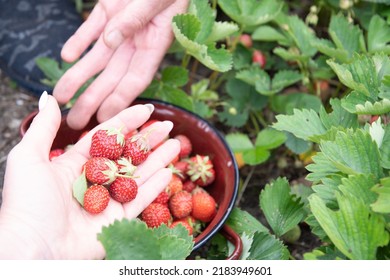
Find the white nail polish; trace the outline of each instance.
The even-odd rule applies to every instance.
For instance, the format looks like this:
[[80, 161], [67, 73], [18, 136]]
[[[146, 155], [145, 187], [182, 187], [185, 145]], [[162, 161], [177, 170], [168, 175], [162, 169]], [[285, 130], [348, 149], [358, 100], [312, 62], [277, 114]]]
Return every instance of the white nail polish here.
[[39, 100], [38, 105], [39, 111], [42, 111], [45, 107], [47, 103], [48, 99], [48, 95], [47, 91], [44, 91], [40, 97]]
[[151, 114], [154, 110], [154, 105], [149, 103], [144, 105], [145, 106], [149, 109], [149, 110]]

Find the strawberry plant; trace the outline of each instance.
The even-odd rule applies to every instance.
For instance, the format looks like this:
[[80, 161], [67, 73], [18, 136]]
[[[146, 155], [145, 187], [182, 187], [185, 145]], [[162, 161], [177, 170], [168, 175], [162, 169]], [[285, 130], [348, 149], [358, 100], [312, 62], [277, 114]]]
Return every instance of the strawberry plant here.
[[[390, 259], [389, 217], [390, 209], [389, 183], [390, 155], [389, 141], [390, 83], [390, 6], [388, 1], [336, 1], [222, 0], [192, 0], [187, 12], [173, 17], [172, 25], [175, 40], [161, 68], [142, 96], [162, 100], [189, 110], [213, 123], [222, 132], [240, 167], [240, 184], [236, 205], [226, 223], [240, 235], [244, 245], [241, 259]], [[188, 234], [189, 227], [196, 232], [191, 222], [183, 221], [177, 209], [157, 227], [148, 227], [138, 220], [116, 222], [103, 230], [98, 239], [105, 245], [108, 258], [185, 258], [192, 254], [192, 240]], [[155, 201], [166, 212], [173, 200], [184, 200], [193, 207], [193, 218], [207, 222], [214, 212], [196, 214], [200, 204], [202, 209], [215, 204], [210, 198], [198, 199], [213, 181], [216, 175], [206, 155], [195, 155], [184, 134], [176, 138], [183, 144], [180, 156], [191, 160], [179, 159], [171, 164], [174, 175], [164, 194]], [[217, 234], [207, 245], [207, 252], [200, 252], [201, 258], [212, 259], [224, 259], [235, 249], [222, 234]], [[69, 66], [42, 58], [37, 62], [49, 78], [44, 82], [53, 85]], [[131, 228], [133, 235], [146, 237], [138, 243], [128, 237], [128, 248], [144, 248], [147, 252], [137, 255], [133, 252], [120, 252], [120, 231]], [[138, 143], [138, 134], [126, 137], [124, 149], [133, 144], [146, 153], [150, 151], [145, 143]], [[131, 175], [137, 163], [124, 164]], [[176, 254], [169, 250], [170, 246], [181, 249]], [[190, 192], [192, 197], [191, 204], [187, 196]]]

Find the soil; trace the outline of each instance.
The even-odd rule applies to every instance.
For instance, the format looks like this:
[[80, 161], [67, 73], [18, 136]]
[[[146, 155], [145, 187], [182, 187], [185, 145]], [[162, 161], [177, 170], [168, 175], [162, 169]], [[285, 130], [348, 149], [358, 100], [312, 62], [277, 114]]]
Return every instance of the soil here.
[[[26, 91], [17, 87], [0, 69], [0, 111], [1, 115], [0, 130], [0, 178], [4, 178], [7, 155], [10, 151], [20, 140], [19, 129], [22, 120], [31, 112], [37, 109], [38, 100], [37, 97], [31, 95]], [[273, 156], [282, 155], [287, 161], [284, 169], [276, 165], [278, 161], [276, 158], [269, 160], [267, 164], [256, 166], [252, 171], [252, 167], [246, 166], [240, 169], [241, 177], [244, 179], [251, 174], [250, 179], [242, 195], [237, 202], [237, 206], [247, 211], [258, 219], [264, 224], [266, 224], [259, 207], [259, 195], [262, 188], [273, 179], [275, 179], [280, 176], [285, 177], [291, 182], [295, 180], [299, 180], [304, 182], [303, 178], [305, 173], [303, 168], [296, 168], [297, 163], [291, 158], [285, 156], [285, 151], [281, 150]], [[310, 251], [321, 243], [311, 234], [309, 229], [304, 223], [301, 227], [302, 233], [300, 239], [292, 244], [287, 244], [294, 259], [302, 259], [304, 253]], [[0, 180], [0, 207], [2, 200], [3, 180]]]

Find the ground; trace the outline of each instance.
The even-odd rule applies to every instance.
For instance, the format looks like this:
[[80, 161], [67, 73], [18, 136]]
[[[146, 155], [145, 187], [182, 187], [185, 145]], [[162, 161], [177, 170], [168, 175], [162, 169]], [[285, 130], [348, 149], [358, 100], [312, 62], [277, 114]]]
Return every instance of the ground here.
[[[0, 109], [2, 121], [0, 123], [0, 178], [4, 177], [7, 156], [9, 152], [20, 140], [19, 129], [22, 120], [31, 112], [38, 109], [38, 99], [30, 94], [26, 91], [15, 86], [13, 82], [0, 70]], [[265, 222], [259, 209], [259, 194], [262, 188], [271, 180], [284, 175], [289, 181], [302, 180], [304, 173], [304, 169], [291, 168], [297, 163], [291, 161], [286, 163], [285, 168], [281, 168], [275, 165], [279, 161], [272, 159], [269, 164], [257, 166], [253, 171], [251, 178], [242, 196], [240, 196], [237, 204], [241, 209], [245, 210], [263, 222]], [[290, 251], [295, 259], [302, 259], [304, 253], [311, 250], [319, 244], [318, 240], [311, 234], [309, 229], [305, 224], [301, 225], [302, 233], [301, 238], [293, 244], [289, 244]], [[251, 167], [247, 166], [239, 170], [244, 180], [251, 172]], [[0, 193], [1, 194], [3, 186], [3, 180], [0, 180]], [[0, 195], [0, 207], [2, 199]], [[302, 173], [296, 172], [301, 169]]]

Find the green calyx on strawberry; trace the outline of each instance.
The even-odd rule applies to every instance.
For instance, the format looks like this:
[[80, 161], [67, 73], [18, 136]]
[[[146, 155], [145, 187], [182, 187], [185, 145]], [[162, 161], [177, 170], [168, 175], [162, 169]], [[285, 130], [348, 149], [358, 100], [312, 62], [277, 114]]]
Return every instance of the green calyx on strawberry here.
[[215, 172], [213, 164], [208, 156], [201, 155], [197, 154], [188, 160], [189, 164], [187, 172], [187, 175], [189, 175], [191, 180], [192, 181], [197, 185], [203, 187], [207, 186], [214, 182], [215, 178]]
[[103, 157], [92, 157], [86, 162], [84, 166], [85, 170], [85, 174], [88, 181], [93, 184], [107, 185], [113, 182], [116, 178], [118, 173], [118, 168], [115, 162], [107, 158]]
[[125, 142], [123, 152], [123, 156], [131, 159], [132, 164], [137, 166], [146, 160], [150, 153], [151, 149], [148, 139], [149, 132], [145, 134], [138, 134], [131, 137], [125, 140]]
[[132, 176], [136, 170], [137, 168], [136, 166], [132, 164], [131, 159], [125, 158], [126, 157], [121, 157], [121, 158], [117, 160], [118, 170], [119, 173], [122, 174]]
[[89, 153], [93, 157], [105, 157], [114, 160], [118, 159], [122, 154], [124, 147], [125, 142], [125, 138], [123, 134], [120, 129], [112, 128], [108, 129], [103, 129], [96, 131], [92, 137], [92, 141]]

